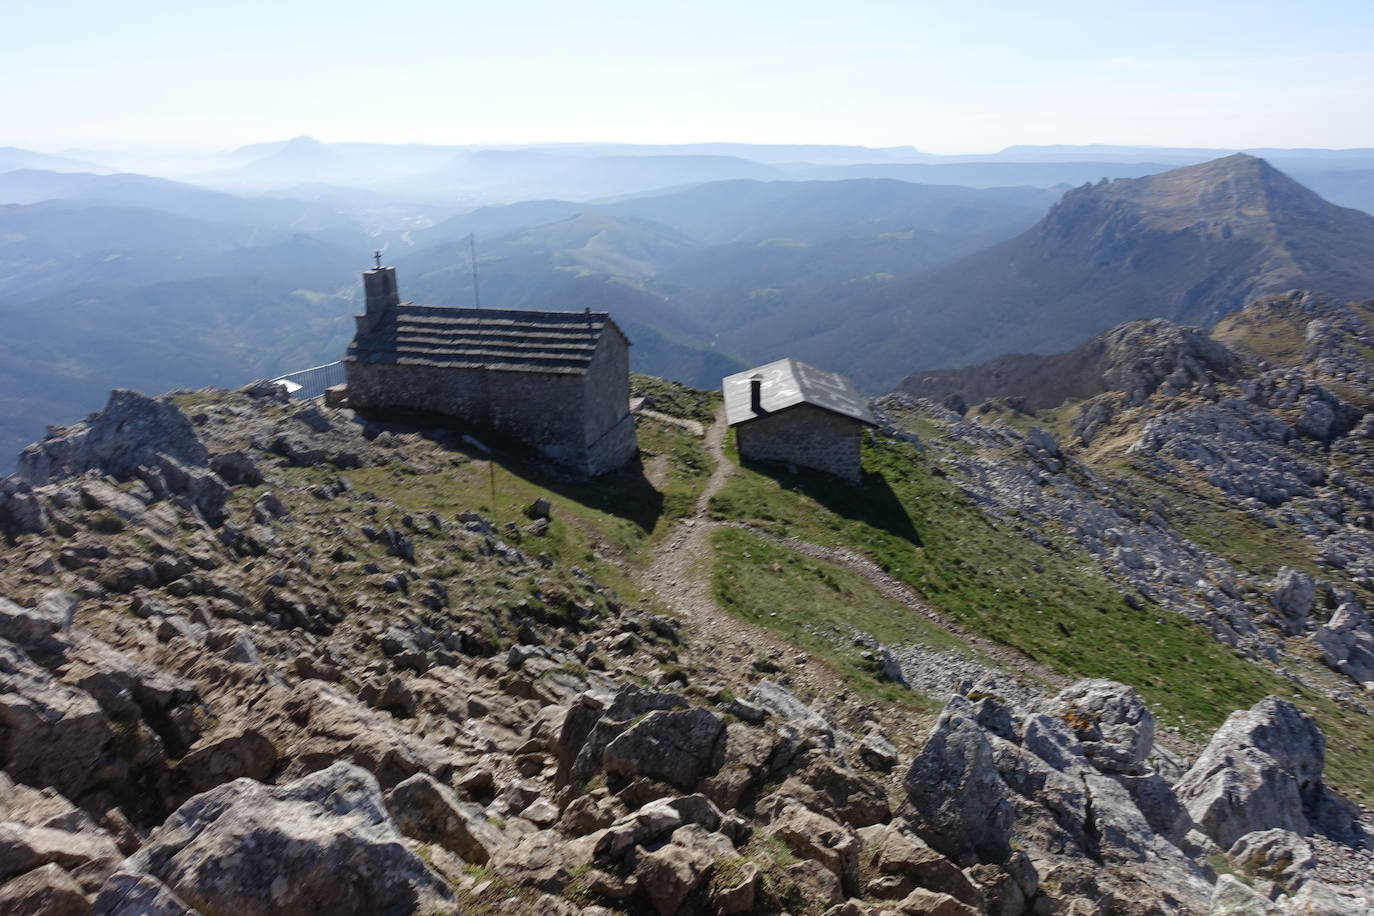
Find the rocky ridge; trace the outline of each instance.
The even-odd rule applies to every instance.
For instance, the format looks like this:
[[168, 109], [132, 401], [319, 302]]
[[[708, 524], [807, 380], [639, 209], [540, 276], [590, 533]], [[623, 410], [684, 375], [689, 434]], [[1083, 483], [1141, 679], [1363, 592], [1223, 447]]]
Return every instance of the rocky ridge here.
[[[1374, 634], [1367, 609], [1374, 590], [1374, 367], [1366, 353], [1374, 341], [1370, 304], [1350, 305], [1302, 292], [1264, 300], [1237, 316], [1231, 327], [1257, 325], [1271, 331], [1282, 321], [1299, 328], [1284, 365], [1260, 358], [1233, 332], [1235, 347], [1159, 320], [1126, 324], [1101, 337], [1091, 349], [1106, 356], [1088, 371], [1102, 392], [1048, 416], [1060, 425], [1058, 437], [1035, 425], [1034, 395], [1019, 402], [1014, 385], [964, 416], [955, 376], [935, 386], [950, 406], [894, 395], [881, 402], [897, 413], [915, 408], [955, 440], [973, 447], [949, 458], [978, 502], [1002, 520], [1031, 519], [1034, 527], [1053, 522], [1131, 594], [1187, 615], [1248, 656], [1280, 663], [1291, 654], [1293, 636], [1310, 640], [1328, 666], [1360, 685], [1374, 688]], [[1299, 548], [1276, 570], [1187, 535], [1181, 523], [1194, 506], [1210, 506], [1210, 522], [1267, 531]], [[1004, 381], [1030, 383], [1039, 371]], [[1347, 696], [1353, 707], [1368, 711], [1368, 704]], [[978, 371], [966, 376], [977, 390]]]
[[[1309, 717], [1276, 698], [1231, 717], [1194, 761], [1157, 747], [1155, 717], [1130, 687], [1104, 680], [1081, 681], [1050, 697], [965, 682], [933, 723], [886, 718], [882, 734], [852, 702], [816, 702], [791, 690], [788, 675], [726, 668], [705, 635], [609, 587], [555, 550], [558, 497], [531, 504], [526, 524], [498, 525], [474, 509], [419, 514], [351, 484], [347, 469], [380, 471], [396, 479], [473, 460], [447, 433], [386, 427], [343, 412], [288, 401], [276, 387], [260, 383], [237, 392], [206, 391], [159, 399], [117, 391], [104, 411], [29, 448], [0, 492], [0, 769], [0, 910], [19, 913], [179, 914], [487, 911], [519, 913], [996, 913], [1357, 912], [1371, 901], [1367, 822], [1324, 782], [1325, 739]], [[963, 434], [1017, 442], [1047, 475], [1067, 461], [1049, 437], [967, 427]], [[1299, 579], [1284, 592], [1301, 605], [1309, 591]]]

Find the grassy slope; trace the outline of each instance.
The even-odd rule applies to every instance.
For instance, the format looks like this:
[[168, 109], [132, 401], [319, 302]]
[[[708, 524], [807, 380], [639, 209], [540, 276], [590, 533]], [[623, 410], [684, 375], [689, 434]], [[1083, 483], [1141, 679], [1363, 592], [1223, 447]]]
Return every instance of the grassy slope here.
[[652, 483], [638, 467], [591, 481], [549, 476], [541, 465], [523, 460], [519, 454], [496, 454], [494, 463], [476, 454], [466, 461], [460, 456], [451, 466], [438, 470], [393, 466], [363, 468], [341, 472], [357, 490], [372, 492], [411, 512], [436, 512], [449, 517], [473, 508], [500, 527], [509, 522], [528, 525], [524, 510], [539, 496], [550, 497], [553, 517], [548, 535], [518, 545], [529, 553], [546, 552], [562, 563], [578, 564], [628, 600], [641, 597], [631, 573], [649, 560], [654, 545], [670, 530], [674, 522], [690, 512], [713, 467], [699, 439], [680, 429], [643, 417], [636, 422], [642, 461], [654, 464]]
[[740, 529], [721, 528], [714, 533], [715, 563], [713, 574], [713, 594], [723, 608], [749, 622], [774, 633], [828, 661], [855, 689], [876, 699], [910, 705], [927, 712], [942, 704], [925, 702], [909, 690], [879, 679], [875, 660], [863, 658], [864, 647], [854, 643], [851, 625], [887, 644], [922, 643], [946, 650], [958, 650], [962, 644], [954, 637], [885, 596], [855, 572], [809, 557]]
[[[842, 491], [821, 478], [740, 470], [713, 503], [715, 517], [749, 522], [776, 533], [859, 550], [961, 623], [1071, 676], [1114, 678], [1137, 687], [1163, 721], [1201, 738], [1234, 710], [1247, 707], [1270, 692], [1291, 698], [1315, 715], [1329, 736], [1328, 769], [1332, 783], [1348, 790], [1374, 790], [1374, 761], [1356, 748], [1374, 746], [1374, 724], [1347, 711], [1314, 690], [1303, 689], [1235, 655], [1198, 625], [1154, 607], [1133, 610], [1083, 553], [1055, 544], [1045, 548], [1011, 526], [993, 524], [936, 465], [906, 444], [866, 444], [864, 485]], [[732, 578], [749, 575], [739, 558], [726, 556]], [[760, 558], [753, 572], [766, 579], [770, 569]]]
[[[859, 488], [838, 487], [823, 478], [738, 470], [713, 504], [715, 517], [749, 522], [769, 531], [862, 552], [963, 624], [1070, 675], [1111, 677], [1137, 686], [1164, 720], [1199, 734], [1269, 692], [1291, 697], [1316, 715], [1329, 739], [1328, 772], [1334, 786], [1374, 792], [1374, 761], [1357, 749], [1374, 745], [1374, 724], [1231, 654], [1198, 627], [1157, 609], [1132, 610], [1082, 553], [1035, 544], [1023, 529], [990, 523], [934, 461], [904, 443], [865, 445], [866, 482]], [[398, 464], [343, 472], [355, 487], [395, 501], [402, 510], [452, 515], [473, 507], [495, 522], [525, 524], [524, 508], [538, 496], [551, 496], [555, 518], [548, 534], [520, 544], [530, 555], [545, 551], [565, 563], [578, 564], [630, 601], [641, 597], [632, 575], [651, 558], [654, 545], [691, 508], [711, 469], [700, 441], [679, 429], [641, 418], [638, 427], [645, 469], [586, 482], [549, 477], [514, 454], [497, 454], [493, 503], [490, 464], [479, 456], [455, 455], [449, 466], [435, 469]], [[876, 698], [897, 699], [859, 655], [860, 648], [829, 638], [848, 621], [888, 643], [921, 642], [947, 648], [946, 636], [886, 598], [856, 575], [739, 531], [725, 530], [716, 535], [715, 595], [728, 608], [827, 660], [857, 689]], [[710, 415], [713, 399], [673, 386], [651, 394], [678, 412]], [[331, 476], [319, 469], [290, 469], [304, 478]], [[376, 546], [362, 539], [355, 547], [368, 558]], [[924, 423], [919, 431], [933, 441], [936, 427]], [[178, 398], [193, 411], [197, 394]], [[1266, 560], [1278, 545], [1262, 544]]]

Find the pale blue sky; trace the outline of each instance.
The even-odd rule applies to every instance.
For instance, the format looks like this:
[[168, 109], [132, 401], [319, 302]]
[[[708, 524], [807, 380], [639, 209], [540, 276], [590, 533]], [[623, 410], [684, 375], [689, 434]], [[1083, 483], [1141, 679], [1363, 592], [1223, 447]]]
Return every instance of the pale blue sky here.
[[1107, 143], [1206, 146], [1374, 146], [1374, 4], [1366, 0], [1238, 0], [1136, 3], [848, 0], [844, 2], [690, 2], [509, 0], [489, 3], [427, 2], [144, 0], [11, 0], [3, 9], [0, 61], [0, 144], [54, 150], [73, 145], [173, 144], [211, 148], [309, 134], [319, 139], [469, 143], [602, 140], [644, 142], [730, 141], [908, 144], [933, 152], [989, 152], [1013, 143]]

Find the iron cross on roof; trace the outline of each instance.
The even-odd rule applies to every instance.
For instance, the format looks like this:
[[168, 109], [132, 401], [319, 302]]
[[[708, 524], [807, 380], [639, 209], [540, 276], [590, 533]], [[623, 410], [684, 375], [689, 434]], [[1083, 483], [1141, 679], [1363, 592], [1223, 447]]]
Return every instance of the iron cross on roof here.
[[382, 265], [382, 252], [379, 250], [374, 250], [374, 258], [376, 263], [376, 267], [380, 269]]

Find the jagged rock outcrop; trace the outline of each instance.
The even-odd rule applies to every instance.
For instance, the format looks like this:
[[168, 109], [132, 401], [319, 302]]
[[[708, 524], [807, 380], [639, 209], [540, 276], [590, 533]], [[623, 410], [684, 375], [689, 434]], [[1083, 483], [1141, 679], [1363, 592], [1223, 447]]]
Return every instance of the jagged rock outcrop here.
[[208, 451], [185, 414], [171, 402], [151, 398], [129, 389], [115, 389], [104, 409], [73, 426], [56, 431], [21, 453], [16, 474], [19, 479], [36, 486], [78, 476], [90, 470], [124, 479], [136, 475], [141, 467], [159, 466], [165, 459], [189, 467], [208, 467]]
[[1067, 353], [1045, 356], [1022, 354], [1003, 356], [976, 366], [913, 373], [901, 381], [895, 389], [916, 398], [939, 402], [952, 395], [969, 404], [1014, 397], [1029, 410], [1053, 408], [1069, 400], [1088, 400], [1109, 392], [1120, 392], [1125, 398], [1112, 404], [1112, 411], [1138, 406], [1157, 391], [1171, 396], [1197, 389], [1211, 389], [1217, 382], [1233, 380], [1238, 376], [1239, 361], [1235, 354], [1200, 328], [1181, 326], [1163, 319], [1127, 322], [1097, 336]]
[[[434, 479], [445, 489], [472, 470], [439, 431], [400, 433], [360, 423], [348, 414], [285, 401], [263, 392], [197, 393], [186, 417], [229, 495], [217, 529], [189, 499], [159, 495], [140, 472], [125, 479], [97, 468], [23, 489], [45, 526], [0, 543], [0, 846], [0, 901], [17, 909], [40, 897], [85, 914], [161, 914], [496, 911], [539, 914], [608, 913], [926, 913], [1205, 912], [1212, 895], [1202, 838], [1174, 789], [1184, 765], [1153, 744], [1162, 728], [1134, 690], [1107, 680], [1081, 681], [1048, 698], [1009, 669], [973, 684], [987, 664], [952, 663], [939, 680], [902, 676], [919, 691], [964, 690], [933, 723], [855, 692], [820, 690], [795, 659], [734, 657], [601, 583], [581, 543], [561, 541], [560, 525], [503, 524], [467, 508], [407, 508], [399, 500]], [[1330, 869], [1327, 840], [1250, 833], [1229, 848], [1291, 898], [1318, 900]], [[1071, 471], [1072, 448], [1047, 434], [996, 440], [1047, 476]], [[1153, 564], [1159, 545], [1107, 525], [1097, 535]], [[1353, 596], [1314, 576], [1310, 616]], [[1279, 864], [1305, 841], [1317, 865], [1289, 876]], [[1321, 793], [1309, 824], [1334, 824], [1340, 801]], [[1359, 629], [1343, 617], [1312, 637], [1330, 641]], [[899, 669], [937, 657], [893, 647]], [[564, 523], [571, 515], [550, 504], [540, 511]]]
[[[156, 498], [182, 497], [195, 507], [205, 519], [216, 525], [222, 520], [224, 507], [230, 488], [209, 469], [209, 454], [189, 419], [169, 400], [151, 398], [126, 388], [114, 390], [105, 408], [75, 425], [56, 430], [21, 453], [13, 479], [31, 487], [55, 483], [93, 472], [121, 480], [140, 479]], [[33, 530], [36, 524], [32, 511], [18, 514], [12, 507], [6, 513], [16, 521], [16, 529]]]
[[1312, 637], [1322, 651], [1322, 657], [1326, 664], [1357, 682], [1368, 684], [1374, 681], [1374, 626], [1368, 613], [1356, 602], [1345, 602], [1338, 606], [1327, 623], [1315, 631]]
[[971, 704], [959, 696], [950, 702], [908, 770], [904, 782], [910, 806], [909, 818], [913, 830], [935, 849], [962, 865], [980, 861], [1001, 862], [1011, 854], [1010, 840], [1013, 815], [1006, 788], [997, 771], [988, 737], [973, 716]]
[[436, 843], [448, 849], [466, 862], [482, 865], [489, 861], [493, 852], [510, 841], [490, 820], [484, 809], [477, 803], [460, 801], [451, 790], [426, 774], [415, 774], [386, 793], [386, 804], [398, 831], [421, 842]]
[[247, 779], [237, 780], [189, 800], [152, 834], [139, 852], [121, 865], [121, 874], [148, 875], [161, 882], [202, 916], [308, 914], [345, 911], [403, 915], [441, 907], [454, 899], [451, 890], [413, 853], [406, 849], [388, 816], [379, 786], [371, 774], [343, 762], [294, 782], [272, 788]]
[[1175, 788], [1199, 828], [1225, 849], [1245, 835], [1255, 831], [1280, 828], [1303, 836], [1317, 829], [1344, 838], [1360, 830], [1349, 804], [1333, 794], [1322, 781], [1325, 758], [1325, 738], [1314, 722], [1286, 700], [1270, 696], [1249, 710], [1233, 713], [1214, 735], [1206, 748]]

